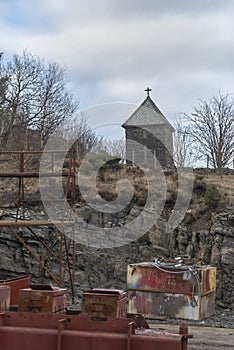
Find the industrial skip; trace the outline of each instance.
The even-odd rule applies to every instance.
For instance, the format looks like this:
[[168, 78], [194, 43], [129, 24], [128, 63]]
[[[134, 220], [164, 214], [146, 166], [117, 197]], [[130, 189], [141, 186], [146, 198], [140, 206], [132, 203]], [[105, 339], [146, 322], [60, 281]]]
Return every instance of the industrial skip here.
[[129, 301], [129, 312], [136, 313], [140, 313], [150, 318], [159, 317], [172, 317], [177, 318], [199, 320], [211, 316], [215, 311], [216, 272], [216, 268], [207, 265], [203, 266], [185, 264], [183, 261], [160, 262], [156, 260], [152, 262], [146, 262], [128, 265], [127, 272], [127, 286]]
[[[95, 289], [87, 292], [83, 302], [81, 315], [64, 313], [62, 314], [43, 312], [38, 312], [39, 309], [31, 308], [29, 312], [20, 312], [6, 311], [0, 313], [0, 350], [75, 350], [154, 350], [158, 349], [163, 350], [188, 350], [188, 339], [192, 336], [188, 335], [187, 326], [181, 325], [178, 330], [151, 329], [142, 316], [138, 315], [127, 315], [126, 310], [126, 292], [118, 290]], [[29, 290], [27, 290], [27, 300], [33, 300], [28, 297]], [[43, 289], [41, 285], [40, 292], [42, 296], [43, 294]], [[48, 297], [48, 289], [44, 291]], [[84, 316], [88, 312], [91, 316]], [[32, 289], [32, 293], [36, 291]]]

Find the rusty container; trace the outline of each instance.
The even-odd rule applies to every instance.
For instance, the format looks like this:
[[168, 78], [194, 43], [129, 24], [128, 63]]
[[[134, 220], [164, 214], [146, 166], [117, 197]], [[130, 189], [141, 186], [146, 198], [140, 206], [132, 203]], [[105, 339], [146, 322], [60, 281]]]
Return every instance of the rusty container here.
[[95, 288], [89, 290], [83, 294], [82, 306], [82, 310], [81, 312], [82, 316], [87, 316], [97, 318], [126, 318], [126, 312], [127, 294], [125, 291], [116, 289], [103, 289]]
[[10, 300], [11, 290], [10, 286], [4, 285], [0, 285], [0, 310], [9, 310], [10, 306]]
[[214, 292], [201, 296], [196, 296], [192, 297], [191, 295], [166, 293], [155, 292], [133, 291], [129, 291], [128, 295], [129, 297], [129, 313], [141, 313], [144, 317], [149, 318], [165, 318], [169, 317], [182, 319], [195, 320], [200, 320], [209, 317], [214, 314], [215, 298], [215, 294]]
[[127, 286], [129, 298], [129, 313], [140, 313], [148, 317], [171, 317], [187, 319], [198, 320], [208, 317], [214, 314], [215, 310], [216, 271], [216, 268], [208, 266], [199, 266], [181, 265], [173, 263], [159, 264], [148, 262], [136, 264], [130, 264], [127, 269]]
[[175, 267], [171, 264], [159, 266], [158, 267], [152, 263], [140, 263], [138, 264], [130, 264], [127, 268], [127, 289], [134, 290], [140, 290], [144, 291], [170, 293], [187, 294], [189, 295], [198, 293], [202, 295], [216, 291], [216, 267], [204, 266], [199, 267], [189, 266]]
[[11, 286], [10, 287], [11, 291], [10, 300], [10, 305], [17, 305], [18, 303], [19, 290], [24, 288], [28, 288], [31, 282], [31, 275], [25, 275], [23, 276], [17, 277], [12, 279], [4, 280], [0, 280], [0, 286], [3, 285]]
[[22, 312], [45, 313], [63, 313], [66, 309], [66, 289], [55, 287], [48, 285], [30, 285], [30, 288], [21, 289], [19, 293], [18, 311]]

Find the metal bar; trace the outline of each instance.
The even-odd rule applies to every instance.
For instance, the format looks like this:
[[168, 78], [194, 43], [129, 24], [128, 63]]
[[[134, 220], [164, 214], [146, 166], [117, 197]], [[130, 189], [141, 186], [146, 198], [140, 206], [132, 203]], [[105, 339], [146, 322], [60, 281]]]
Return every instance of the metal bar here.
[[[47, 250], [54, 258], [59, 264], [60, 261], [58, 257], [54, 252], [40, 237], [29, 227], [27, 227], [28, 229], [33, 235]], [[63, 268], [67, 270], [68, 272], [68, 269], [66, 265], [62, 263]]]
[[[72, 275], [69, 259], [69, 252], [67, 244], [65, 235], [63, 235], [64, 241], [65, 250], [66, 254], [67, 263], [69, 275], [71, 286], [72, 288]], [[65, 271], [64, 269], [63, 279], [62, 280], [62, 284], [64, 281], [65, 275]]]
[[58, 329], [57, 344], [57, 350], [61, 350], [62, 348], [61, 342], [62, 340], [62, 332], [65, 328], [66, 319], [62, 319], [58, 321]]
[[72, 228], [72, 303], [74, 303], [75, 295], [75, 253], [76, 255], [75, 250], [75, 223], [73, 223]]
[[58, 280], [56, 278], [45, 265], [38, 257], [33, 251], [24, 241], [11, 227], [10, 230], [15, 236], [18, 240], [30, 253], [38, 262], [42, 267], [56, 283], [59, 284]]
[[28, 178], [35, 177], [33, 178], [44, 177], [64, 177], [68, 176], [68, 173], [66, 172], [57, 173], [53, 172], [15, 172], [3, 172], [5, 173], [0, 173], [0, 177], [5, 178], [20, 178], [20, 177], [24, 178]]
[[62, 243], [63, 239], [63, 235], [62, 231], [60, 231], [59, 238], [60, 242], [59, 253], [60, 260], [59, 267], [59, 287], [62, 287], [63, 282], [62, 281], [62, 266], [61, 262], [62, 262], [63, 249], [62, 245], [63, 245]]
[[66, 154], [72, 152], [69, 150], [42, 150], [44, 151], [40, 150], [42, 151], [0, 151], [0, 155], [10, 154], [17, 155], [22, 153], [27, 155], [28, 154]]
[[135, 323], [134, 322], [130, 322], [128, 326], [128, 330], [127, 343], [127, 350], [131, 350], [131, 334], [133, 334], [134, 326]]
[[[31, 220], [20, 220], [16, 221], [10, 220], [0, 220], [0, 227], [26, 227], [30, 226], [34, 227], [47, 226], [57, 226], [61, 225], [61, 221], [49, 221]], [[63, 225], [71, 225], [71, 223], [70, 221], [67, 221], [63, 222]]]
[[[18, 238], [25, 247], [55, 281], [61, 286], [63, 282], [63, 273], [69, 272], [73, 301], [74, 299], [75, 259], [75, 227], [71, 220], [65, 221], [65, 216], [67, 204], [67, 199], [69, 192], [70, 185], [71, 187], [71, 203], [72, 211], [75, 212], [75, 192], [76, 170], [76, 152], [74, 148], [69, 149], [71, 150], [53, 150], [45, 151], [41, 150], [35, 151], [0, 151], [0, 155], [16, 155], [19, 159], [19, 166], [18, 171], [14, 172], [13, 171], [0, 173], [0, 178], [18, 178], [19, 180], [18, 202], [16, 217], [16, 221], [0, 221], [0, 227], [7, 227], [11, 228], [16, 227], [27, 227], [32, 234], [29, 227], [52, 226], [59, 226], [60, 238], [59, 257], [55, 257], [55, 255], [42, 240], [37, 239], [40, 241], [59, 263], [59, 282], [55, 277], [46, 267], [19, 235]], [[34, 178], [45, 177], [67, 177], [67, 181], [65, 191], [65, 197], [63, 213], [61, 221], [53, 222], [49, 221], [23, 220], [25, 221], [18, 220], [20, 207], [22, 204], [23, 208], [23, 216], [24, 214], [24, 205], [25, 201], [24, 184], [24, 178]], [[38, 171], [25, 171], [25, 157], [28, 155], [41, 155], [46, 154], [51, 155], [51, 171], [46, 171], [42, 173]], [[73, 240], [72, 253], [72, 271], [69, 262], [69, 250], [66, 245], [66, 251], [68, 266], [63, 263], [63, 244], [64, 226], [66, 225], [73, 225], [72, 228], [71, 239]], [[54, 155], [59, 154], [65, 155], [65, 157], [69, 162], [69, 167], [68, 171], [54, 172]], [[17, 233], [12, 230], [12, 231], [17, 237]]]
[[19, 200], [21, 192], [21, 187], [22, 179], [20, 176], [19, 180], [18, 189], [18, 195], [17, 204], [16, 217], [16, 221], [18, 220], [19, 210], [20, 201]]
[[[76, 253], [75, 248], [75, 223], [73, 220], [72, 231], [72, 301], [74, 304], [75, 286], [75, 257]], [[73, 215], [75, 215], [76, 205], [76, 169], [77, 171], [76, 167], [77, 153], [75, 148], [73, 148], [73, 168], [72, 187], [72, 203]]]

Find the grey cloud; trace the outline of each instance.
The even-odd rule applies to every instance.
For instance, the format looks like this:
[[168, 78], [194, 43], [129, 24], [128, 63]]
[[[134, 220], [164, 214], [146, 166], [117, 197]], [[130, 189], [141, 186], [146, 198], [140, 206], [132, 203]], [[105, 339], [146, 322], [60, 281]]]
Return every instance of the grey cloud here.
[[[1, 24], [0, 40], [9, 50], [19, 52], [26, 47], [41, 56], [67, 66], [71, 81], [71, 85], [81, 102], [81, 108], [95, 104], [114, 100], [119, 101], [140, 102], [144, 97], [144, 89], [147, 85], [151, 85], [156, 101], [163, 110], [171, 115], [186, 110], [200, 98], [206, 97], [216, 92], [220, 88], [225, 92], [231, 92], [232, 86], [233, 66], [232, 59], [234, 52], [232, 36], [234, 25], [232, 17], [234, 1], [222, 0], [160, 0], [130, 0], [126, 1], [112, 0], [77, 1], [73, 0], [43, 0], [33, 3], [29, 0], [24, 0], [20, 16], [32, 16], [33, 21], [26, 25], [25, 30], [13, 32], [9, 22], [8, 27]], [[25, 21], [22, 17], [21, 24]]]
[[128, 16], [131, 17], [135, 15], [146, 15], [150, 16], [170, 14], [174, 14], [176, 15], [180, 13], [187, 14], [192, 14], [208, 12], [222, 10], [226, 6], [233, 6], [233, 0], [195, 0], [197, 1], [189, 0], [144, 0], [146, 1], [138, 0], [130, 0], [122, 2], [117, 0], [112, 0], [114, 1], [110, 1], [110, 7], [115, 14], [118, 15]]

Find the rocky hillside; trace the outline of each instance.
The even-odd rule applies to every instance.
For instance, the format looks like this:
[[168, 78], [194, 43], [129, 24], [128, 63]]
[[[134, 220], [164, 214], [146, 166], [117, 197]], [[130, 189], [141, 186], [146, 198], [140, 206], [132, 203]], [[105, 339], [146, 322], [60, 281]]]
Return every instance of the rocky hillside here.
[[[136, 262], [149, 261], [155, 258], [160, 259], [169, 259], [179, 256], [186, 256], [193, 262], [199, 264], [210, 264], [217, 267], [217, 304], [224, 307], [234, 308], [234, 212], [233, 208], [234, 190], [234, 174], [221, 175], [207, 174], [201, 171], [192, 175], [194, 180], [192, 197], [184, 218], [175, 229], [168, 230], [168, 221], [173, 212], [179, 194], [181, 190], [177, 174], [169, 171], [164, 174], [158, 172], [156, 184], [150, 187], [152, 176], [151, 169], [146, 175], [137, 168], [122, 166], [112, 166], [101, 170], [96, 178], [98, 192], [106, 202], [111, 202], [117, 198], [116, 184], [119, 179], [128, 179], [133, 185], [133, 198], [123, 210], [112, 213], [105, 213], [92, 209], [86, 202], [90, 200], [89, 195], [85, 197], [77, 185], [76, 192], [77, 209], [80, 215], [77, 225], [79, 231], [85, 225], [92, 225], [91, 233], [100, 228], [110, 228], [123, 227], [128, 223], [132, 223], [140, 214], [144, 210], [150, 189], [151, 193], [152, 205], [146, 210], [153, 213], [163, 204], [162, 211], [158, 219], [151, 228], [135, 241], [112, 248], [94, 248], [77, 243], [76, 248], [76, 292], [77, 296], [90, 287], [105, 287], [126, 288], [126, 270], [127, 264]], [[22, 246], [7, 228], [2, 228], [0, 234], [0, 278], [6, 278], [26, 273], [31, 273], [34, 281], [41, 282], [49, 281], [48, 275]], [[13, 194], [17, 197], [17, 191], [15, 185], [7, 179], [1, 179], [1, 197], [2, 208], [0, 214], [1, 221], [14, 218], [16, 210], [16, 203], [13, 199]], [[25, 213], [27, 219], [46, 219], [45, 210], [39, 200], [38, 181], [30, 178], [25, 186], [25, 196], [37, 197], [38, 201], [28, 203]], [[54, 274], [58, 274], [58, 264], [53, 261], [48, 253], [35, 237], [26, 229], [21, 229], [20, 233], [28, 243]], [[59, 248], [59, 236], [50, 228], [43, 228], [35, 232], [58, 254]], [[88, 189], [93, 180], [87, 168], [86, 185]], [[186, 200], [186, 193], [182, 193], [180, 198]], [[120, 194], [124, 194], [124, 188], [119, 187]], [[66, 275], [65, 282], [69, 281]], [[188, 180], [185, 175], [184, 182]]]

